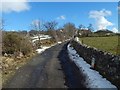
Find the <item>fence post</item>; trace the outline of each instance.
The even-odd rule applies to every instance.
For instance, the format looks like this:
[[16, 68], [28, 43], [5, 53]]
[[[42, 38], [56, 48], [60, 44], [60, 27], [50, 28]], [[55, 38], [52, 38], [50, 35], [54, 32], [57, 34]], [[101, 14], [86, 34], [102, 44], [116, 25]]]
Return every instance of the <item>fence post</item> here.
[[93, 56], [91, 62], [91, 67], [94, 68], [95, 66], [95, 58]]

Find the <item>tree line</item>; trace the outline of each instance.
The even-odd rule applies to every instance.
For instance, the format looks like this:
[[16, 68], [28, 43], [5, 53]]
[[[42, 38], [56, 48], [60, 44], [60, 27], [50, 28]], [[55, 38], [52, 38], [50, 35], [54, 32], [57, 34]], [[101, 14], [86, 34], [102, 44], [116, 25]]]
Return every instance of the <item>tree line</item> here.
[[[36, 35], [37, 35], [39, 39], [37, 45], [38, 43], [38, 48], [41, 48], [41, 40], [40, 35], [42, 34], [46, 34], [50, 36], [51, 36], [52, 41], [58, 42], [59, 41], [64, 41], [64, 40], [72, 38], [80, 32], [77, 31], [82, 30], [86, 29], [85, 28], [85, 26], [81, 24], [80, 26], [79, 24], [79, 28], [76, 28], [74, 23], [69, 22], [65, 24], [64, 24], [62, 28], [57, 28], [58, 26], [58, 22], [54, 21], [48, 21], [44, 23], [39, 20], [35, 20], [37, 21], [33, 21], [31, 25], [30, 24], [31, 28], [30, 31], [18, 30], [20, 31], [8, 31], [10, 32], [4, 31], [4, 27], [1, 27], [1, 31], [3, 32], [2, 35], [2, 53], [5, 54], [3, 53], [11, 54], [15, 54], [17, 52], [21, 52], [25, 55], [29, 54], [30, 52], [34, 51], [33, 43], [31, 42], [30, 37]], [[87, 28], [88, 28], [87, 30], [93, 31], [93, 28], [91, 23]], [[1, 26], [3, 24], [2, 22]]]

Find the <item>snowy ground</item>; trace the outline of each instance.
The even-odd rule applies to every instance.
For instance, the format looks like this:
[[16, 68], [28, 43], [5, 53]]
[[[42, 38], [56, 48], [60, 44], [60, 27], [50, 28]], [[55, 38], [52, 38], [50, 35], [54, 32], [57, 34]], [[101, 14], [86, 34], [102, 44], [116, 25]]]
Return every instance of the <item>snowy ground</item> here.
[[[61, 44], [63, 42], [59, 41], [58, 42], [50, 46], [46, 47], [47, 46], [42, 46], [42, 48], [35, 50], [38, 52], [36, 53], [41, 53], [47, 49], [51, 47], [56, 45], [57, 44]], [[48, 35], [40, 35], [40, 40], [50, 39], [51, 37]], [[35, 37], [31, 37], [32, 41], [33, 42], [37, 41], [38, 39], [39, 41], [38, 36], [33, 36]], [[66, 39], [66, 41], [67, 41], [67, 40]]]
[[46, 47], [45, 46], [41, 48], [36, 50], [38, 52], [36, 53], [41, 53], [45, 51], [47, 49], [51, 47], [52, 46]]
[[56, 43], [60, 44], [63, 42], [59, 41]]
[[[40, 40], [50, 39], [51, 37], [48, 35], [40, 35]], [[34, 42], [36, 41], [39, 40], [38, 36], [33, 36], [35, 37], [31, 37], [33, 43]]]
[[45, 47], [47, 46], [42, 46], [42, 48], [35, 50], [38, 52], [36, 53], [41, 53], [45, 51], [47, 49], [52, 47], [53, 46], [58, 45], [56, 44], [60, 44], [63, 43], [59, 41], [59, 42], [56, 43], [50, 46]]
[[87, 88], [112, 88], [110, 89], [115, 88], [117, 90], [117, 87], [112, 84], [107, 80], [100, 75], [99, 72], [98, 72], [89, 68], [91, 67], [86, 61], [85, 62], [83, 58], [79, 57], [79, 56], [76, 52], [72, 46], [71, 48], [69, 43], [68, 47], [67, 47], [70, 59], [77, 65], [77, 67], [81, 69], [86, 78], [85, 84]]

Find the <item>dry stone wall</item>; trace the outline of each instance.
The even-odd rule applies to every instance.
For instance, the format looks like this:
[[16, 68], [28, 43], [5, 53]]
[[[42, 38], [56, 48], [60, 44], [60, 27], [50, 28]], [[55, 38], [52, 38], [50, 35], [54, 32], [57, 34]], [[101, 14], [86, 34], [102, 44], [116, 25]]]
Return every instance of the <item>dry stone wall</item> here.
[[71, 44], [80, 56], [84, 58], [84, 59], [87, 63], [91, 64], [91, 63], [94, 57], [95, 61], [94, 69], [96, 70], [104, 77], [110, 81], [120, 89], [120, 56], [113, 55], [110, 53], [104, 52], [95, 48], [90, 47], [86, 45], [84, 45], [80, 43], [79, 43], [76, 41], [73, 40], [70, 42]]

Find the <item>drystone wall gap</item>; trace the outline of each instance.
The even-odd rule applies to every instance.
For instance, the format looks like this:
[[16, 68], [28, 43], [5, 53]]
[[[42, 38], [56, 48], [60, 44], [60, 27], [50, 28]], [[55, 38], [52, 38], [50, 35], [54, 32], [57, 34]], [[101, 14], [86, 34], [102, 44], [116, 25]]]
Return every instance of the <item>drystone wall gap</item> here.
[[95, 63], [94, 68], [96, 70], [104, 77], [110, 81], [120, 89], [120, 56], [114, 55], [113, 55], [110, 53], [104, 52], [95, 48], [90, 47], [86, 45], [81, 44], [78, 42], [73, 40], [69, 43], [71, 43], [72, 47], [74, 47], [74, 48], [81, 57], [85, 59], [83, 60], [86, 60], [87, 63], [91, 64], [92, 60], [93, 57], [95, 59]]

